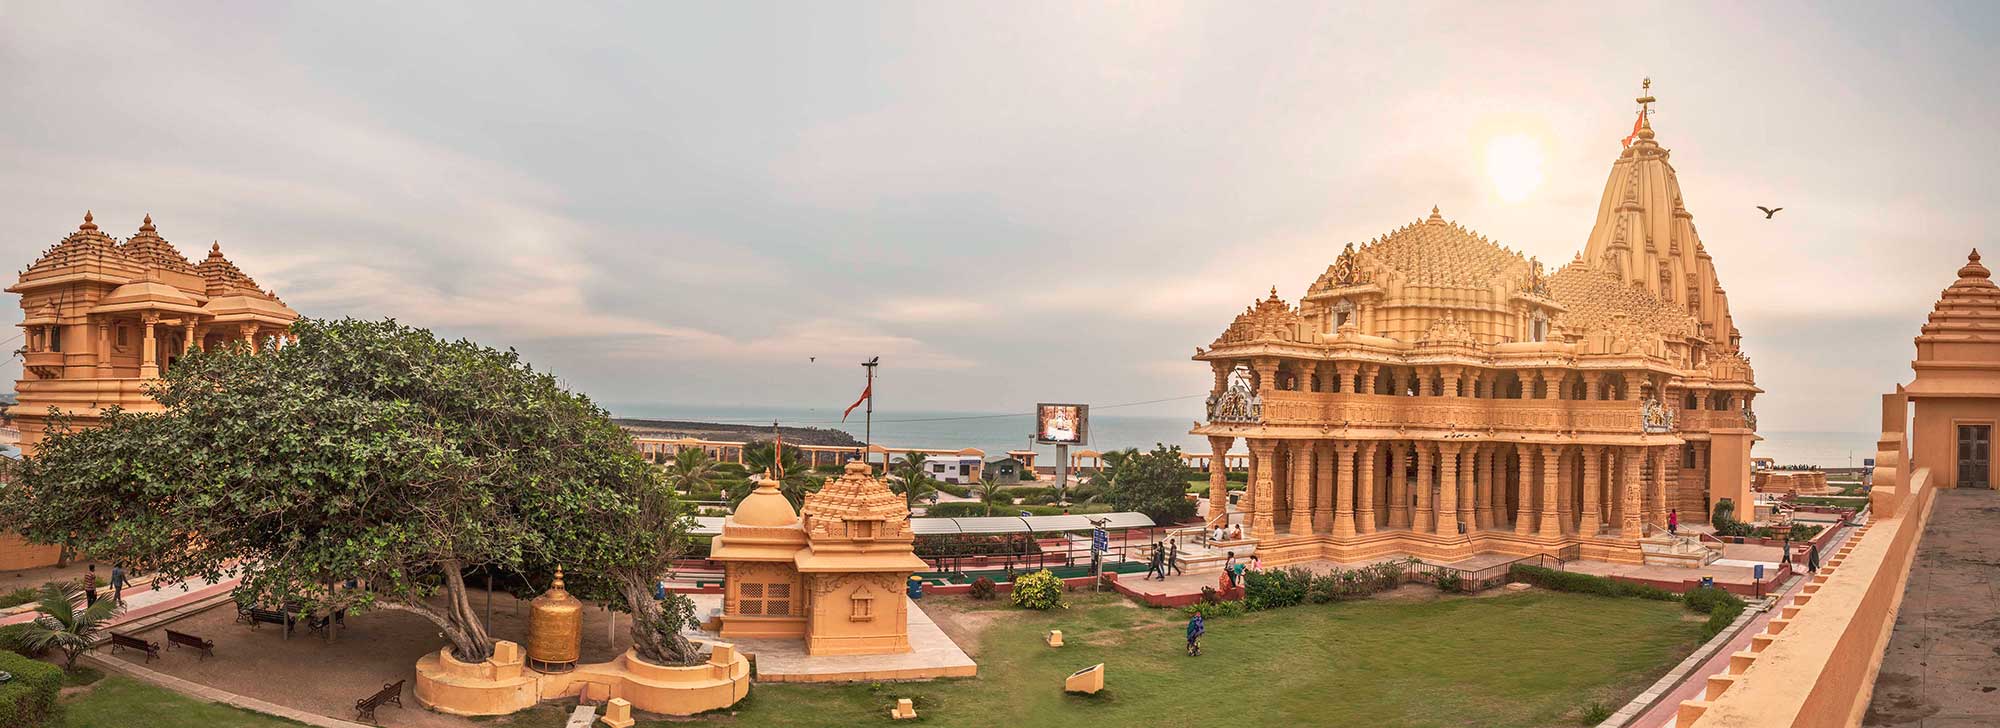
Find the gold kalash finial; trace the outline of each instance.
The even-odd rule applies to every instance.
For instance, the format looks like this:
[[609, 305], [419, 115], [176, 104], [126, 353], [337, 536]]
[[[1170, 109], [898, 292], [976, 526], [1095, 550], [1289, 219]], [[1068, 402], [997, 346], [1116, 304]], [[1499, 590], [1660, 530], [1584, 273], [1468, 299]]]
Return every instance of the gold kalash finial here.
[[1634, 100], [1641, 106], [1640, 112], [1643, 114], [1649, 113], [1649, 105], [1657, 100], [1649, 93], [1651, 81], [1650, 77], [1647, 77], [1642, 80], [1642, 95]]

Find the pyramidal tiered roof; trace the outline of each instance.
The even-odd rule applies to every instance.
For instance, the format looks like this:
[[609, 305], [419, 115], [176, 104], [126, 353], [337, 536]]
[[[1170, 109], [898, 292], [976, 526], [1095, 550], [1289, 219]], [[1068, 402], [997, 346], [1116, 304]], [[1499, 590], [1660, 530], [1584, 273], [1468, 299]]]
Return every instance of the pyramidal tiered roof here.
[[848, 463], [841, 477], [826, 482], [819, 491], [808, 495], [800, 512], [805, 529], [816, 540], [849, 536], [845, 524], [851, 522], [875, 522], [880, 524], [872, 530], [872, 539], [890, 539], [909, 536], [908, 509], [903, 498], [891, 492], [883, 482], [872, 476], [872, 469], [865, 462], [856, 461]]
[[1302, 320], [1295, 309], [1280, 298], [1274, 285], [1268, 297], [1254, 303], [1236, 317], [1232, 323], [1214, 342], [1215, 346], [1261, 340], [1290, 341], [1297, 338], [1299, 324]]
[[209, 323], [286, 326], [299, 317], [273, 293], [262, 289], [221, 253], [219, 244], [213, 244], [208, 257], [196, 266], [159, 233], [150, 215], [146, 216], [134, 236], [121, 242], [101, 231], [89, 211], [79, 228], [48, 249], [20, 275], [19, 281], [7, 290], [23, 294], [48, 287], [72, 285], [78, 280], [115, 285], [115, 289], [104, 295], [88, 313], [101, 314], [142, 311], [207, 315]]
[[1356, 279], [1341, 281], [1341, 263], [1337, 262], [1312, 285], [1311, 294], [1354, 283], [1396, 276], [1414, 284], [1483, 287], [1504, 276], [1509, 282], [1525, 277], [1530, 264], [1527, 258], [1494, 242], [1472, 230], [1444, 219], [1435, 205], [1429, 217], [1404, 226], [1351, 250], [1356, 260], [1352, 265]]
[[1698, 331], [1698, 322], [1683, 309], [1660, 301], [1644, 288], [1626, 283], [1613, 273], [1591, 265], [1579, 258], [1549, 276], [1550, 295], [1568, 309], [1555, 320], [1557, 327], [1578, 333], [1599, 330], [1620, 334], [1656, 334], [1671, 338], [1693, 337]]
[[194, 268], [207, 284], [209, 296], [219, 296], [231, 293], [247, 293], [260, 294], [264, 293], [252, 279], [224, 256], [220, 250], [219, 242], [214, 242], [207, 258]]
[[133, 262], [120, 251], [117, 241], [101, 231], [94, 221], [94, 215], [87, 210], [77, 230], [46, 250], [23, 274], [29, 274], [77, 266], [110, 266], [115, 269], [133, 268]]
[[1957, 271], [1959, 278], [1943, 291], [1918, 338], [1919, 342], [2000, 342], [2000, 288], [1990, 278], [1990, 271], [1981, 263], [1979, 252], [1975, 249], [1969, 254], [1967, 263]]

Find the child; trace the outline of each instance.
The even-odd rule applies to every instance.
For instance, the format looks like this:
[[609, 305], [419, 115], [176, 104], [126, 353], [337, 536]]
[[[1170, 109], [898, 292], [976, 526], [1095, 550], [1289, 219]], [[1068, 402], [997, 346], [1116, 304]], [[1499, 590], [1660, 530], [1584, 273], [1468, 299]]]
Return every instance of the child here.
[[1677, 509], [1670, 509], [1667, 519], [1667, 524], [1670, 534], [1677, 536], [1678, 520]]
[[1200, 656], [1200, 651], [1199, 641], [1205, 632], [1205, 622], [1203, 617], [1199, 612], [1191, 617], [1186, 629], [1187, 651], [1189, 656]]

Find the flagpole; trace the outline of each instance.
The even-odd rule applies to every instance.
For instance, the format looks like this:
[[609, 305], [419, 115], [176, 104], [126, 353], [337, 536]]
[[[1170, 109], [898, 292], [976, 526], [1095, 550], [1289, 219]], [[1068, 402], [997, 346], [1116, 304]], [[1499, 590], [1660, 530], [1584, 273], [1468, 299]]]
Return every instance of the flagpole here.
[[[864, 462], [872, 455], [872, 412], [873, 406], [872, 383], [875, 370], [879, 363], [879, 357], [874, 357], [863, 363], [867, 376], [865, 410], [864, 441], [865, 441]], [[884, 473], [888, 473], [889, 465], [887, 453], [885, 451]]]

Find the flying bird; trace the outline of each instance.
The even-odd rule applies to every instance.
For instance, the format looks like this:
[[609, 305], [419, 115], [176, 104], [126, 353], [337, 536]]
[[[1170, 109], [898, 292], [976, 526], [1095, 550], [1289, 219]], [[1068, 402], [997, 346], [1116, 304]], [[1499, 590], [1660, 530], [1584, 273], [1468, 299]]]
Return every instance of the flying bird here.
[[809, 363], [816, 362], [816, 357], [810, 356], [809, 357]]
[[1783, 209], [1782, 207], [1774, 208], [1769, 208], [1762, 206], [1757, 206], [1757, 208], [1765, 214], [1767, 219], [1772, 219], [1775, 213]]

